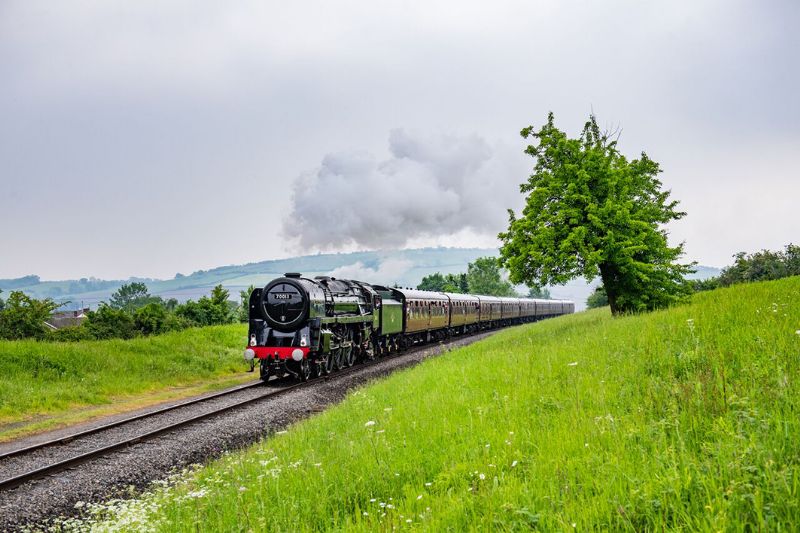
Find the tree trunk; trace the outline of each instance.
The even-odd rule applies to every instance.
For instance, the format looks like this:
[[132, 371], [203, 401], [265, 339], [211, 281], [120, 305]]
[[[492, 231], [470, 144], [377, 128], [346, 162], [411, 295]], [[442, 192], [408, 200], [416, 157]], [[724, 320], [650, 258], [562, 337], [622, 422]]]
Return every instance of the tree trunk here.
[[616, 270], [613, 266], [607, 263], [602, 263], [599, 267], [602, 280], [612, 314], [613, 315], [618, 315], [621, 311], [618, 307], [617, 303], [618, 291], [618, 278]]

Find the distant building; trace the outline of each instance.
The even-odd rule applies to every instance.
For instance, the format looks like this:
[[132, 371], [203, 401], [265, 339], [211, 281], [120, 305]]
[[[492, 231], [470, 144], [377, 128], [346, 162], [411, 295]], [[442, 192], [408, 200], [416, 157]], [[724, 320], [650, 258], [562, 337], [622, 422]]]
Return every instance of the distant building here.
[[68, 311], [61, 311], [52, 313], [49, 319], [45, 321], [45, 325], [53, 330], [57, 330], [67, 327], [73, 327], [78, 326], [87, 318], [86, 314], [90, 311], [89, 307], [84, 309]]

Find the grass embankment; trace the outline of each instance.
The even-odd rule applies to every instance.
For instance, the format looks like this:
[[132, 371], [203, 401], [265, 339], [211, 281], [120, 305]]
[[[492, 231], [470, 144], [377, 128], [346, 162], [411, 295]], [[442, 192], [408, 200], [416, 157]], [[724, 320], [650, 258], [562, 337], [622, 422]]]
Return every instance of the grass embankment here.
[[145, 522], [162, 531], [307, 530], [387, 530], [406, 527], [437, 531], [536, 529], [547, 530], [640, 530], [685, 529], [692, 530], [795, 529], [800, 522], [800, 375], [800, 277], [697, 294], [692, 304], [646, 315], [612, 319], [606, 308], [505, 331], [483, 342], [450, 353], [355, 392], [337, 407], [296, 425], [244, 453], [229, 455], [166, 489], [159, 489], [137, 501], [112, 505], [111, 524], [137, 531]]
[[254, 377], [243, 372], [247, 369], [241, 355], [246, 339], [246, 325], [233, 325], [190, 329], [179, 332], [130, 340], [85, 341], [73, 342], [0, 341], [0, 440], [99, 416], [128, 410], [165, 400], [181, 397], [231, 385]]

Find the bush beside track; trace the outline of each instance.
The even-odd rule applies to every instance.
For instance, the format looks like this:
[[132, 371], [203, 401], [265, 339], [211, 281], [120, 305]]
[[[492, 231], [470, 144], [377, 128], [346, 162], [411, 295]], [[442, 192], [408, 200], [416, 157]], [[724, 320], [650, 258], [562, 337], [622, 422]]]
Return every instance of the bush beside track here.
[[0, 439], [50, 427], [177, 397], [222, 387], [253, 378], [242, 359], [241, 348], [246, 342], [246, 325], [237, 324], [192, 329], [150, 337], [126, 340], [84, 341], [76, 342], [0, 341]]
[[800, 277], [739, 286], [695, 295], [691, 304], [645, 315], [611, 319], [607, 308], [513, 328], [352, 393], [343, 403], [245, 452], [230, 455], [183, 478], [172, 487], [157, 489], [141, 499], [93, 511], [125, 529], [139, 530], [145, 522], [163, 531], [230, 530], [387, 530], [412, 526], [427, 530], [610, 529], [791, 530], [800, 518]]

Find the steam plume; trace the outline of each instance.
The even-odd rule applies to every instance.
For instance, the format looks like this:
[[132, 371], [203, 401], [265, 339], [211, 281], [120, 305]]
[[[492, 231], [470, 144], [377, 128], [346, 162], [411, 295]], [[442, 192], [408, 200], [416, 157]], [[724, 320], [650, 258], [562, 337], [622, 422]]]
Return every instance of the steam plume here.
[[517, 186], [525, 178], [525, 160], [501, 147], [492, 147], [478, 135], [422, 137], [397, 128], [389, 134], [389, 158], [381, 161], [365, 153], [327, 154], [316, 172], [298, 178], [295, 182], [291, 214], [284, 221], [284, 234], [305, 249], [333, 250], [355, 245], [370, 248], [400, 247], [412, 238], [448, 236], [467, 228], [478, 235], [493, 235], [504, 228], [507, 221], [506, 209], [517, 207], [522, 200]]

